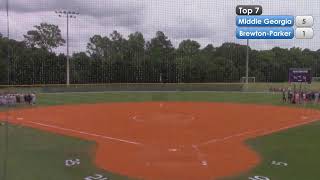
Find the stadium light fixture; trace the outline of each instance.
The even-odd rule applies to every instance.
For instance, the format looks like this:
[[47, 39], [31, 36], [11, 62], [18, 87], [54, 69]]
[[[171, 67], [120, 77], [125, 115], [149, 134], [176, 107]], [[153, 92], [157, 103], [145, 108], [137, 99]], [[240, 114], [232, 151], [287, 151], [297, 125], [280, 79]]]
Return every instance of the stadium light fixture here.
[[58, 16], [58, 17], [62, 18], [66, 18], [67, 22], [67, 81], [66, 83], [69, 87], [70, 83], [70, 64], [69, 47], [69, 25], [70, 19], [76, 19], [77, 17], [80, 13], [75, 11], [63, 10], [56, 10], [55, 12]]

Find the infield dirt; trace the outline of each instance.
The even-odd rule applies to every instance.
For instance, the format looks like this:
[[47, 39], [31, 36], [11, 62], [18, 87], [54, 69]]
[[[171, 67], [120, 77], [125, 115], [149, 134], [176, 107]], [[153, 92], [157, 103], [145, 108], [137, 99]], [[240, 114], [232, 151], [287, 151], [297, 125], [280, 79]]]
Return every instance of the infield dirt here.
[[142, 103], [113, 103], [86, 105], [77, 105], [42, 107], [10, 111], [9, 122], [64, 135], [71, 136], [97, 142], [95, 161], [98, 167], [112, 172], [131, 177], [149, 180], [187, 180], [191, 179], [206, 180], [235, 175], [249, 170], [259, 164], [260, 160], [259, 155], [248, 147], [244, 142], [248, 139], [307, 124], [320, 119], [320, 112], [315, 110], [261, 105], [251, 105], [220, 103], [146, 102]]

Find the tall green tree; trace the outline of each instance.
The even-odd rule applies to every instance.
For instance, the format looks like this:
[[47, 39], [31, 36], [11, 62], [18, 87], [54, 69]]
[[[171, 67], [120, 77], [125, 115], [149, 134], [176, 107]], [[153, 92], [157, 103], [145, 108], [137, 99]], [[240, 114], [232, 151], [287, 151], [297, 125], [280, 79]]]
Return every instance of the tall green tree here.
[[142, 82], [144, 81], [145, 65], [145, 40], [143, 34], [139, 32], [131, 33], [128, 37], [128, 51], [127, 60], [128, 58], [130, 68], [128, 70], [130, 75], [129, 77], [129, 81], [132, 82]]
[[65, 40], [62, 38], [61, 31], [57, 25], [50, 24], [46, 23], [42, 23], [39, 25], [34, 26], [35, 30], [31, 30], [27, 32], [27, 35], [24, 35], [25, 41], [28, 46], [33, 48], [34, 47], [41, 48], [50, 51], [52, 51], [52, 49], [56, 48], [65, 44]]
[[[245, 75], [246, 57], [247, 46], [234, 43], [225, 43], [218, 47], [209, 44], [202, 49], [199, 42], [188, 39], [182, 41], [176, 49], [170, 40], [163, 32], [159, 31], [150, 41], [146, 42], [142, 33], [136, 32], [124, 37], [117, 30], [107, 36], [95, 35], [90, 38], [85, 52], [74, 53], [71, 58], [71, 83], [119, 83], [128, 82], [132, 83], [185, 82], [238, 82]], [[63, 44], [60, 30], [55, 26], [42, 24], [26, 34], [24, 41], [20, 41], [9, 39], [0, 35], [0, 84], [12, 84], [47, 84], [66, 83], [66, 56], [62, 54], [56, 54], [53, 49]], [[269, 50], [256, 50], [250, 49], [250, 76], [255, 76], [257, 81], [268, 82], [284, 82], [288, 80], [288, 70], [293, 67], [300, 68], [312, 68], [313, 76], [320, 77], [320, 50], [315, 51], [295, 47], [288, 49], [276, 47]], [[60, 40], [53, 40], [60, 35]]]
[[109, 53], [111, 50], [111, 40], [107, 37], [103, 37], [100, 35], [95, 35], [89, 39], [89, 43], [87, 45], [87, 51], [91, 57], [96, 58], [108, 58]]
[[197, 66], [197, 61], [199, 61], [200, 49], [201, 45], [196, 41], [188, 39], [189, 40], [184, 40], [180, 43], [176, 54], [179, 59], [179, 61], [177, 61], [177, 68], [178, 66], [177, 72], [179, 80], [179, 82], [190, 82], [195, 81], [200, 78], [199, 72]]
[[196, 41], [194, 41], [189, 39], [187, 40], [183, 40], [179, 45], [178, 49], [179, 55], [186, 56], [192, 56], [197, 55], [200, 51], [200, 49], [201, 45]]
[[171, 76], [176, 73], [169, 70], [174, 66], [173, 58], [174, 48], [171, 42], [167, 36], [162, 32], [158, 30], [155, 37], [150, 40], [147, 44], [147, 54], [149, 59], [153, 64], [153, 78], [156, 79], [156, 82], [170, 82], [175, 81], [175, 77]]

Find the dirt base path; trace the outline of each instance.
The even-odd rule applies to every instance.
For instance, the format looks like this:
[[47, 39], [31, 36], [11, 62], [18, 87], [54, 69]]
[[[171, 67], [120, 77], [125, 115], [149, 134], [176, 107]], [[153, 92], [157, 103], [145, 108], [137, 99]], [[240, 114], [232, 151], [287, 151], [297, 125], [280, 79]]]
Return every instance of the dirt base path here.
[[89, 105], [61, 106], [27, 109], [10, 112], [10, 122], [65, 135], [77, 137], [98, 142], [95, 160], [97, 166], [106, 170], [128, 176], [150, 180], [205, 180], [234, 175], [247, 171], [259, 164], [260, 160], [259, 156], [244, 144], [244, 140], [310, 123], [320, 118], [320, 113], [314, 110], [298, 109], [283, 107], [213, 103], [116, 103]]

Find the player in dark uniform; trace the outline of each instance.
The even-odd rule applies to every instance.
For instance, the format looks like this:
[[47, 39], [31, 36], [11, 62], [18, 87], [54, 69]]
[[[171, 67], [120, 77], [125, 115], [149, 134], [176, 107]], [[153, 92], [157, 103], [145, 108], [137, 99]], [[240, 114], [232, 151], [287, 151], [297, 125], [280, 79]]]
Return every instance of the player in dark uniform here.
[[292, 103], [293, 99], [293, 94], [291, 90], [288, 90], [288, 96], [287, 94], [288, 99], [288, 103]]
[[286, 92], [284, 88], [282, 91], [282, 99], [283, 103], [286, 103], [287, 101]]
[[20, 94], [15, 94], [16, 99], [16, 103], [19, 104], [21, 103], [21, 99]]

